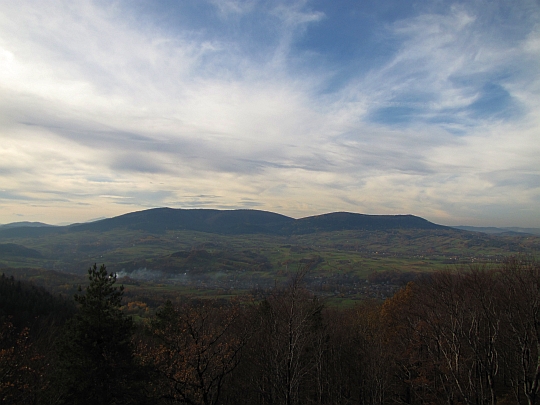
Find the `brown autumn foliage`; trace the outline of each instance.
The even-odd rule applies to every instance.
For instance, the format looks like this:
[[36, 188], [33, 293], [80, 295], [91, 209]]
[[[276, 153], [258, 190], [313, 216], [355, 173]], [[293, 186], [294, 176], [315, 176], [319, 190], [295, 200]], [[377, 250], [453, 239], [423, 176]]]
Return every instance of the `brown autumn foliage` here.
[[540, 266], [535, 262], [521, 257], [509, 261], [502, 267], [492, 269], [479, 267], [430, 274], [409, 285], [383, 304], [382, 313], [388, 329], [389, 350], [394, 347], [393, 364], [397, 372], [394, 393], [396, 401], [409, 404], [424, 403], [475, 404], [537, 404], [540, 376], [540, 358], [538, 349], [540, 342]]
[[273, 290], [258, 306], [252, 321], [254, 335], [246, 348], [245, 355], [246, 363], [242, 369], [243, 374], [236, 379], [244, 390], [243, 400], [247, 403], [270, 404], [285, 404], [289, 405], [303, 403], [314, 397], [319, 398], [324, 396], [323, 365], [327, 335], [321, 313], [323, 306], [320, 300], [302, 286], [303, 272], [299, 272], [290, 281], [287, 287]]
[[139, 343], [138, 354], [143, 364], [151, 367], [156, 372], [152, 385], [156, 398], [166, 400], [172, 403], [202, 404], [206, 405], [217, 404], [227, 377], [236, 367], [240, 360], [240, 352], [246, 341], [246, 336], [242, 331], [240, 306], [232, 302], [224, 306], [212, 301], [193, 303], [175, 307], [168, 301], [155, 316], [149, 327], [150, 339]]
[[[540, 402], [540, 264], [526, 257], [516, 257], [499, 266], [476, 266], [427, 274], [410, 283], [384, 302], [366, 301], [344, 311], [329, 307], [303, 284], [304, 272], [299, 272], [286, 286], [267, 291], [258, 302], [200, 300], [196, 301], [182, 300], [162, 306], [134, 338], [134, 354], [146, 371], [146, 396], [140, 403], [228, 404], [307, 405], [353, 404], [372, 405], [400, 404], [497, 405], [534, 405]], [[0, 369], [0, 392], [5, 403], [24, 403], [23, 393], [49, 389], [34, 376], [49, 371], [32, 366], [42, 364], [34, 354], [43, 355], [44, 346], [35, 346], [25, 329], [15, 330], [5, 323], [1, 334]], [[137, 315], [146, 306], [143, 302], [125, 303], [125, 310]], [[53, 396], [33, 396], [33, 403], [55, 403]]]
[[42, 375], [44, 366], [41, 360], [44, 356], [36, 352], [30, 340], [29, 334], [29, 328], [25, 327], [18, 331], [11, 322], [6, 321], [0, 327], [0, 403], [5, 404], [19, 404], [34, 403], [39, 391], [43, 386]]

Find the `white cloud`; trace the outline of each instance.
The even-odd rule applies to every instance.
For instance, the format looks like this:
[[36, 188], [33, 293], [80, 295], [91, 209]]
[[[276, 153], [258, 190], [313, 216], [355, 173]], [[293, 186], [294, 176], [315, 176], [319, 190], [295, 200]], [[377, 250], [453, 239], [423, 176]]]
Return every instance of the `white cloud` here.
[[[538, 128], [539, 74], [531, 68], [538, 62], [538, 32], [532, 31], [518, 42], [495, 43], [474, 8], [454, 7], [446, 14], [424, 13], [388, 26], [390, 39], [398, 45], [395, 53], [383, 67], [353, 79], [340, 91], [319, 93], [328, 77], [305, 69], [296, 72], [293, 61], [305, 55], [292, 53], [292, 44], [326, 16], [303, 2], [262, 9], [259, 3], [230, 1], [217, 4], [222, 19], [249, 18], [253, 13], [266, 12], [270, 24], [278, 17], [276, 40], [269, 45], [269, 55], [262, 58], [231, 38], [211, 36], [203, 30], [169, 32], [121, 7], [92, 2], [22, 2], [0, 6], [0, 181], [10, 200], [0, 198], [5, 223], [12, 214], [24, 212], [29, 216], [50, 215], [54, 222], [120, 214], [129, 209], [152, 206], [259, 207], [297, 216], [340, 210], [373, 213], [412, 213], [447, 222], [485, 216], [484, 221], [496, 221], [501, 209], [485, 210], [486, 203], [509, 210], [507, 225], [525, 224], [530, 213], [511, 214], [538, 199]], [[521, 118], [511, 120], [471, 115], [470, 105], [481, 98], [483, 84], [494, 80], [523, 110]], [[373, 119], [374, 112], [387, 108], [409, 108], [413, 117], [397, 125]]]
[[246, 14], [252, 11], [255, 6], [257, 2], [254, 0], [209, 0], [219, 11], [221, 15], [225, 18], [232, 16], [241, 16]]

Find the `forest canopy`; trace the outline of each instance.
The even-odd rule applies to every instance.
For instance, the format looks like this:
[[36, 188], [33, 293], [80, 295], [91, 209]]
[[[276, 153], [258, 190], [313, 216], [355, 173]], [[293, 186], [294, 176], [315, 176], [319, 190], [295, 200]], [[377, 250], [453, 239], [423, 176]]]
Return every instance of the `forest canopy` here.
[[[240, 296], [232, 300], [196, 299], [169, 300], [136, 322], [127, 313], [145, 306], [139, 301], [126, 302], [122, 288], [116, 285], [116, 277], [103, 266], [89, 268], [89, 285], [75, 296], [76, 313], [65, 299], [49, 296], [45, 291], [7, 277], [0, 278], [2, 325], [0, 340], [0, 393], [3, 403], [94, 403], [141, 404], [146, 403], [229, 404], [415, 404], [438, 403], [467, 404], [538, 404], [540, 373], [540, 264], [527, 257], [515, 257], [498, 266], [478, 266], [435, 272], [418, 277], [385, 301], [366, 300], [344, 310], [332, 307], [305, 286], [306, 269], [299, 271], [285, 284], [266, 291], [257, 297]], [[24, 297], [35, 304], [13, 311]]]

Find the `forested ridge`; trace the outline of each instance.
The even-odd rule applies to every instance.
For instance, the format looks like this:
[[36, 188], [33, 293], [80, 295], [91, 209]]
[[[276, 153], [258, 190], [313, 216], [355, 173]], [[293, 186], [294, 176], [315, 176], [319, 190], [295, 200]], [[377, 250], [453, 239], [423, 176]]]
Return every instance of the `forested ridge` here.
[[[126, 301], [123, 289], [105, 267], [92, 266], [88, 271], [89, 284], [75, 295], [74, 299], [52, 295], [45, 290], [7, 276], [0, 276], [0, 403], [12, 404], [288, 404], [538, 404], [540, 387], [540, 263], [522, 255], [495, 266], [473, 266], [421, 275], [385, 301], [363, 301], [348, 309], [334, 308], [308, 289], [304, 281], [309, 268], [300, 268], [285, 285], [228, 300], [175, 298], [151, 309], [137, 300]], [[130, 314], [138, 313], [136, 322]]]
[[450, 229], [413, 215], [371, 215], [343, 212], [336, 212], [296, 219], [272, 212], [256, 210], [176, 209], [170, 208], [154, 208], [87, 223], [64, 226], [33, 226], [23, 223], [17, 227], [10, 225], [0, 228], [0, 238], [19, 236], [34, 236], [91, 231], [105, 232], [117, 229], [142, 230], [158, 234], [172, 230], [187, 230], [228, 235], [251, 234], [265, 234], [286, 235], [361, 229], [365, 230], [412, 229]]

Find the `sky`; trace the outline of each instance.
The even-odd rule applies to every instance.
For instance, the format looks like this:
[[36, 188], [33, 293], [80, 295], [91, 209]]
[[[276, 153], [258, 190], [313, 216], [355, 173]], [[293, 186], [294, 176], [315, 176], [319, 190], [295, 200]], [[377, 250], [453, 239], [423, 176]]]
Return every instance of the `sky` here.
[[0, 223], [39, 221], [54, 224], [79, 222], [156, 207], [268, 210], [297, 218], [338, 211], [372, 214], [413, 214], [444, 225], [540, 227], [540, 0], [405, 1], [401, 0], [280, 1], [236, 0], [20, 0], [0, 2]]

